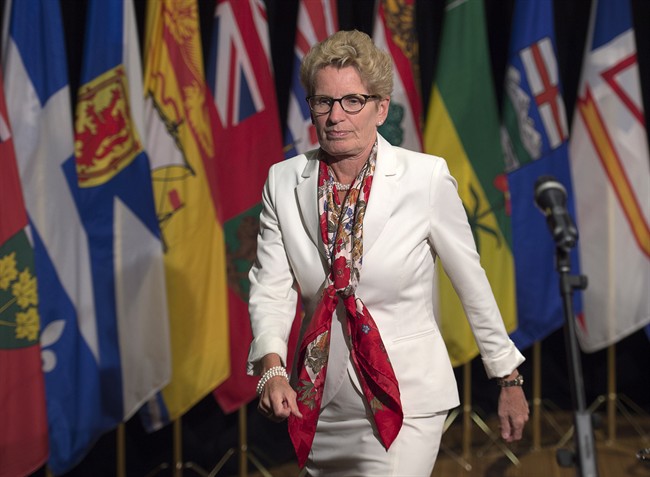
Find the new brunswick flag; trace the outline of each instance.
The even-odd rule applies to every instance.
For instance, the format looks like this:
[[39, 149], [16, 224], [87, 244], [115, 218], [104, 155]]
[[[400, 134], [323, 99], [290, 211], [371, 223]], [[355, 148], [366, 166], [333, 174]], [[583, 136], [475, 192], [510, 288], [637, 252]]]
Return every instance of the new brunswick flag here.
[[8, 477], [30, 474], [44, 463], [48, 454], [48, 433], [45, 402], [45, 387], [41, 364], [41, 350], [39, 344], [39, 326], [38, 299], [32, 247], [26, 235], [27, 217], [23, 199], [2, 85], [2, 79], [0, 75], [0, 430], [0, 477]]
[[231, 377], [214, 391], [216, 399], [225, 413], [234, 411], [254, 398], [257, 379], [246, 375], [246, 363], [252, 335], [247, 307], [249, 286], [248, 273], [255, 258], [262, 190], [270, 165], [283, 160], [281, 131], [270, 59], [270, 49], [265, 8], [262, 0], [218, 0], [215, 14], [211, 52], [208, 64], [208, 83], [213, 93], [217, 114], [215, 143], [217, 191], [216, 200], [224, 225], [226, 237], [231, 354]]
[[215, 140], [213, 136], [214, 104], [205, 80], [196, 0], [165, 0], [148, 2], [145, 53], [145, 103], [147, 150], [151, 165], [157, 215], [162, 235], [170, 326], [172, 361], [172, 380], [142, 414], [146, 427], [151, 431], [180, 416], [227, 378], [230, 372], [225, 245], [223, 229], [214, 205], [212, 192], [216, 191], [215, 176]]
[[[514, 272], [507, 212], [506, 179], [503, 173], [503, 157], [500, 142], [499, 123], [492, 79], [482, 0], [469, 0], [462, 2], [447, 0], [436, 77], [432, 91], [424, 137], [425, 151], [445, 158], [452, 174], [458, 182], [458, 190], [468, 216], [482, 263], [492, 288], [508, 332], [512, 332], [516, 325]], [[466, 363], [479, 353], [460, 303], [448, 278], [440, 272], [439, 319], [442, 333], [448, 348], [452, 364], [456, 366]]]

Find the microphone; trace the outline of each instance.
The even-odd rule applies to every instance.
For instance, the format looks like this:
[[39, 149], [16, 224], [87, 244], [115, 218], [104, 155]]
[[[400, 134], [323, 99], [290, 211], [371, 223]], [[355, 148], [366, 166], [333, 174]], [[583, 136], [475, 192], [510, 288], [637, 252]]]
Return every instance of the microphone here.
[[575, 246], [578, 238], [578, 231], [566, 208], [567, 197], [566, 188], [552, 176], [545, 175], [539, 177], [535, 184], [535, 203], [545, 216], [549, 228], [557, 246], [565, 250], [569, 250]]

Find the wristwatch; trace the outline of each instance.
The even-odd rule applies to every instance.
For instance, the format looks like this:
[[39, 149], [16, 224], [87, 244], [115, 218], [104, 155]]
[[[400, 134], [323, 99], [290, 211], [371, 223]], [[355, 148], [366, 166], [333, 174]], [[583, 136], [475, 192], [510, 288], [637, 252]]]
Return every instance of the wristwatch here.
[[519, 374], [512, 380], [507, 380], [503, 378], [501, 378], [497, 379], [497, 384], [498, 386], [503, 388], [504, 387], [523, 386], [524, 380], [523, 375]]

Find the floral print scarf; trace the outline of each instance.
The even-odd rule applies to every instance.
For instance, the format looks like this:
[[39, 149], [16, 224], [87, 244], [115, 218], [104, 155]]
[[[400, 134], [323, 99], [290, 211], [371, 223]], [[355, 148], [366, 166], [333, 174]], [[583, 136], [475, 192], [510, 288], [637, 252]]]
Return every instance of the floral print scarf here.
[[375, 322], [361, 299], [356, 296], [362, 264], [363, 246], [363, 222], [372, 185], [376, 161], [377, 147], [376, 142], [369, 157], [353, 183], [344, 200], [340, 203], [332, 172], [324, 159], [319, 162], [318, 196], [321, 236], [330, 268], [323, 294], [301, 343], [298, 358], [298, 382], [297, 386], [298, 406], [303, 416], [302, 420], [290, 415], [289, 430], [301, 467], [305, 463], [314, 438], [322, 398], [327, 366], [332, 318], [340, 299], [344, 304], [347, 318], [347, 331], [351, 347], [350, 354], [383, 445], [388, 448], [399, 432], [403, 418], [398, 384]]

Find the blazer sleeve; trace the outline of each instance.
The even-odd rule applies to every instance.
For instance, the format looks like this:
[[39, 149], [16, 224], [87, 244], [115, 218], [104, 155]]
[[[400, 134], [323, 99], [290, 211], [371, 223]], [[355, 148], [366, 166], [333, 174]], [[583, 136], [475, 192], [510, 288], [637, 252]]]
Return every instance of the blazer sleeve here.
[[461, 302], [478, 346], [487, 375], [491, 378], [507, 376], [525, 360], [509, 337], [485, 272], [481, 265], [480, 260], [464, 207], [458, 194], [456, 180], [451, 176], [445, 161], [441, 159], [434, 169], [430, 191], [430, 240]]
[[262, 204], [263, 208], [260, 214], [260, 228], [257, 240], [257, 250], [256, 259], [249, 273], [250, 286], [249, 309], [253, 338], [248, 356], [247, 371], [249, 375], [261, 374], [260, 360], [267, 354], [274, 353], [279, 355], [286, 367], [288, 339], [296, 312], [297, 294], [294, 277], [286, 253], [276, 207], [276, 195], [275, 166], [270, 169], [263, 191]]

